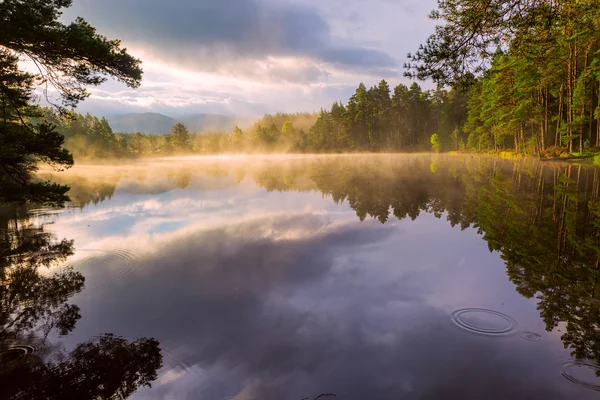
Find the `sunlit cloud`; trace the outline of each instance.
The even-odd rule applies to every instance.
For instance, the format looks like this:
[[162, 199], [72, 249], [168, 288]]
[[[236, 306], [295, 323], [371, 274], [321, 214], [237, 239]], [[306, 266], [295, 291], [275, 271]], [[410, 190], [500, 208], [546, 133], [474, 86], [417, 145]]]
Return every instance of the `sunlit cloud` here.
[[136, 90], [125, 90], [121, 84], [109, 82], [94, 90], [90, 99], [80, 105], [80, 111], [109, 115], [131, 112], [162, 112], [172, 115], [202, 112], [218, 113], [244, 117], [253, 117], [268, 112], [317, 111], [335, 101], [346, 100], [361, 80], [370, 86], [385, 77], [393, 84], [404, 82], [402, 66], [407, 52], [412, 51], [426, 38], [433, 28], [426, 16], [435, 5], [435, 0], [420, 1], [412, 0], [395, 1], [379, 0], [369, 2], [357, 0], [320, 2], [315, 0], [230, 0], [217, 2], [210, 0], [185, 0], [174, 2], [163, 0], [146, 0], [143, 7], [133, 0], [99, 2], [90, 0], [75, 0], [72, 8], [66, 11], [65, 20], [81, 14], [107, 36], [120, 38], [131, 53], [142, 59], [145, 74], [142, 86]]

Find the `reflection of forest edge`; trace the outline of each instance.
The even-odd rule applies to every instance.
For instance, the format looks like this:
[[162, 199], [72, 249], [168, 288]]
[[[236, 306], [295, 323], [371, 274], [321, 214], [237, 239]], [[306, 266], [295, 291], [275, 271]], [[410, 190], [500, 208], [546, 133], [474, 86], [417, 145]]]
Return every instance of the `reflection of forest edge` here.
[[599, 274], [600, 171], [595, 168], [573, 165], [546, 164], [535, 161], [512, 161], [481, 157], [423, 156], [406, 156], [332, 157], [265, 160], [249, 163], [243, 160], [216, 160], [201, 163], [192, 161], [173, 168], [167, 164], [155, 167], [108, 169], [101, 174], [102, 178], [74, 174], [64, 176], [62, 183], [70, 185], [73, 205], [80, 206], [100, 202], [112, 196], [118, 183], [134, 180], [143, 185], [152, 193], [171, 190], [200, 188], [206, 190], [223, 188], [222, 181], [209, 178], [227, 178], [231, 186], [239, 184], [246, 176], [268, 191], [318, 191], [336, 203], [347, 202], [361, 220], [369, 216], [385, 223], [391, 217], [416, 219], [422, 211], [446, 218], [452, 226], [477, 228], [491, 250], [500, 252], [506, 264], [508, 275], [519, 293], [528, 298], [537, 297], [539, 310], [548, 330], [556, 328], [561, 321], [568, 323], [561, 339], [577, 358], [600, 359], [600, 297], [597, 288]]
[[[248, 179], [268, 191], [320, 192], [338, 204], [346, 201], [361, 221], [370, 216], [385, 224], [390, 217], [415, 219], [424, 211], [464, 229], [474, 226], [488, 244], [490, 251], [498, 251], [506, 264], [508, 276], [520, 294], [538, 300], [538, 309], [549, 331], [557, 328], [559, 322], [567, 323], [560, 339], [576, 358], [600, 360], [600, 297], [596, 288], [599, 274], [600, 171], [595, 168], [572, 165], [545, 164], [534, 161], [510, 161], [484, 157], [416, 156], [331, 157], [263, 160], [251, 163], [242, 160], [183, 161], [175, 168], [167, 164], [117, 167], [103, 166], [76, 169], [60, 176], [59, 183], [70, 185], [71, 207], [84, 207], [110, 199], [117, 189], [152, 194], [185, 189], [215, 190], [240, 184]], [[68, 241], [56, 242], [41, 228], [25, 223], [28, 209], [0, 209], [0, 230], [3, 236], [2, 261], [2, 342], [7, 343], [28, 337], [35, 329], [38, 335], [47, 335], [52, 329], [65, 334], [73, 328], [79, 316], [79, 308], [67, 304], [68, 296], [83, 288], [84, 278], [69, 269], [48, 278], [36, 273], [37, 269], [62, 260], [72, 252], [73, 243]], [[150, 339], [141, 339], [131, 343], [121, 338], [109, 336], [81, 345], [57, 364], [44, 364], [39, 357], [27, 367], [34, 382], [60, 381], [55, 374], [59, 371], [69, 380], [82, 378], [71, 371], [81, 358], [92, 357], [103, 345], [116, 348], [114, 357], [130, 357], [133, 371], [118, 371], [123, 375], [136, 377], [131, 381], [112, 385], [112, 393], [129, 393], [155, 379], [160, 362], [158, 343]], [[97, 364], [106, 371], [81, 370], [81, 374], [96, 376], [98, 380], [114, 380], [108, 367], [114, 360], [107, 350], [108, 358]], [[41, 387], [37, 393], [16, 390], [32, 396], [58, 389], [45, 385], [28, 384], [34, 388]], [[5, 356], [2, 360], [6, 378], [17, 369]], [[17, 292], [24, 286], [36, 288], [25, 295]]]
[[68, 353], [60, 349], [48, 339], [53, 334], [67, 335], [73, 330], [81, 316], [79, 306], [67, 303], [72, 295], [84, 289], [85, 278], [82, 274], [67, 267], [51, 275], [45, 274], [43, 270], [60, 265], [73, 253], [73, 241], [65, 240], [57, 241], [52, 234], [45, 232], [43, 224], [37, 225], [19, 217], [17, 210], [2, 209], [0, 216], [0, 335], [0, 399], [125, 399], [141, 386], [148, 386], [155, 380], [162, 361], [158, 342], [154, 339], [140, 338], [132, 342], [109, 333], [78, 345]]

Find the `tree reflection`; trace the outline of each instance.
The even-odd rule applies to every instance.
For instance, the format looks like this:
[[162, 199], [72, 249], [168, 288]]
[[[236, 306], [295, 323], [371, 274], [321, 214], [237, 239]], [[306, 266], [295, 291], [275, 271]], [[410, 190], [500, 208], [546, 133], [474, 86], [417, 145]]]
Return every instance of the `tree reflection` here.
[[[463, 229], [474, 226], [487, 242], [490, 250], [499, 252], [506, 263], [507, 273], [521, 295], [538, 300], [538, 308], [548, 330], [556, 329], [561, 321], [567, 325], [561, 339], [577, 358], [595, 359], [600, 364], [600, 294], [598, 288], [600, 269], [600, 170], [591, 166], [586, 167], [569, 164], [545, 164], [538, 161], [513, 161], [473, 156], [458, 157], [437, 155], [433, 157], [411, 155], [380, 157], [330, 157], [249, 162], [245, 160], [201, 163], [175, 169], [162, 166], [138, 171], [137, 180], [166, 176], [173, 184], [160, 190], [170, 190], [174, 187], [184, 188], [199, 175], [214, 177], [231, 177], [234, 185], [249, 177], [268, 191], [317, 191], [339, 203], [348, 203], [361, 221], [370, 217], [386, 224], [391, 218], [415, 220], [422, 213], [429, 213]], [[79, 193], [77, 182], [65, 182], [85, 200], [110, 197], [121, 176], [117, 173], [97, 182], [112, 182], [99, 187], [90, 179]], [[215, 179], [202, 189], [221, 188]], [[155, 187], [148, 193], [156, 193]]]
[[40, 269], [56, 267], [73, 253], [73, 241], [66, 240], [56, 241], [52, 235], [24, 221], [12, 221], [13, 229], [1, 229], [0, 248], [0, 341], [10, 340], [23, 335], [28, 335], [40, 329], [45, 337], [54, 329], [64, 336], [73, 329], [80, 316], [78, 306], [67, 303], [68, 298], [74, 293], [80, 291], [84, 285], [84, 277], [79, 273], [67, 268], [50, 276], [40, 273]]
[[8, 218], [3, 213], [0, 231], [0, 398], [13, 399], [125, 399], [141, 386], [150, 386], [162, 361], [158, 342], [153, 339], [142, 338], [132, 342], [120, 337], [108, 334], [79, 345], [68, 354], [54, 351], [49, 355], [42, 352], [18, 351], [27, 348], [29, 342], [45, 343], [52, 332], [65, 335], [72, 331], [80, 317], [80, 307], [68, 303], [70, 297], [83, 289], [85, 280], [82, 274], [70, 268], [58, 269], [73, 252], [73, 241], [67, 240], [58, 241], [52, 234], [45, 232], [43, 226], [36, 226], [26, 219]]
[[544, 164], [530, 161], [510, 161], [488, 158], [470, 158], [436, 157], [433, 161], [425, 157], [406, 157], [399, 159], [378, 157], [351, 160], [324, 159], [307, 164], [297, 163], [295, 167], [263, 168], [254, 173], [256, 182], [269, 190], [306, 190], [306, 186], [295, 188], [295, 182], [303, 182], [303, 176], [309, 176], [317, 189], [337, 203], [347, 202], [360, 220], [371, 217], [385, 223], [391, 217], [416, 219], [422, 211], [441, 218], [443, 213], [452, 226], [459, 225], [463, 230], [473, 225], [487, 242], [491, 251], [498, 251], [506, 263], [508, 276], [522, 296], [538, 299], [538, 308], [548, 331], [555, 329], [561, 321], [567, 324], [561, 339], [575, 358], [593, 359], [600, 364], [600, 172], [597, 168], [569, 165]]
[[40, 357], [32, 356], [13, 362], [5, 363], [0, 378], [3, 383], [0, 387], [0, 397], [11, 399], [125, 399], [135, 392], [140, 386], [149, 386], [157, 377], [156, 371], [161, 367], [162, 360], [158, 342], [153, 339], [143, 338], [130, 342], [122, 338], [108, 334], [78, 345], [74, 350], [57, 362], [44, 362]]

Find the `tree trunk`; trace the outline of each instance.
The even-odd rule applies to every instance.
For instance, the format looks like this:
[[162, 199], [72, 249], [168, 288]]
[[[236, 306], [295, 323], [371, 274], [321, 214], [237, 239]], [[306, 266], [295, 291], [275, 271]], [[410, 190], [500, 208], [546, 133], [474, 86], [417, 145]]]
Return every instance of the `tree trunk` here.
[[600, 82], [598, 83], [597, 94], [597, 107], [596, 126], [596, 146], [600, 147]]
[[520, 139], [521, 143], [522, 151], [526, 156], [527, 154], [527, 149], [525, 145], [524, 130], [523, 123], [521, 123], [520, 126]]
[[570, 126], [571, 118], [571, 107], [572, 93], [571, 95], [572, 90], [571, 86], [572, 64], [572, 54], [573, 52], [571, 44], [569, 44], [569, 61], [567, 71], [567, 124], [568, 126], [567, 131], [568, 141], [569, 139], [568, 146], [568, 151], [570, 152], [572, 151], [571, 132], [571, 124]]
[[545, 146], [547, 145], [548, 140], [549, 128], [548, 107], [548, 99], [549, 95], [548, 91], [548, 87], [547, 85], [545, 89], [544, 103], [545, 101], [544, 110], [544, 135], [542, 145], [542, 150], [545, 150]]
[[563, 110], [563, 84], [561, 84], [559, 91], [559, 106], [557, 122], [557, 126], [555, 136], [555, 146], [559, 146], [561, 144], [560, 137], [560, 130], [562, 118]]
[[[581, 111], [580, 116], [581, 120], [580, 137], [580, 152], [583, 153], [584, 151], [584, 127], [583, 122], [585, 114], [585, 96], [581, 96]], [[588, 45], [588, 46], [585, 53], [584, 61], [583, 74], [587, 68], [588, 64], [588, 57], [591, 45]]]
[[588, 129], [588, 136], [590, 144], [594, 142], [592, 142], [593, 138], [593, 120], [594, 122], [593, 115], [593, 108], [590, 108], [589, 126]]

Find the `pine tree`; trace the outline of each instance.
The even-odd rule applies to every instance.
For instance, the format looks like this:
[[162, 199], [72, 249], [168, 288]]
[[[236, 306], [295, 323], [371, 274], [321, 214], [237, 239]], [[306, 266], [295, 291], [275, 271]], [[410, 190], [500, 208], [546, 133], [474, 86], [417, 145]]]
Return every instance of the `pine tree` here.
[[182, 152], [187, 152], [191, 151], [191, 137], [187, 129], [184, 125], [180, 123], [176, 123], [173, 127], [170, 134], [173, 147], [174, 147], [175, 151]]
[[[137, 87], [141, 79], [140, 61], [132, 57], [121, 47], [119, 40], [109, 40], [96, 33], [96, 29], [80, 18], [66, 26], [60, 20], [62, 9], [71, 5], [71, 0], [3, 0], [0, 5], [0, 201], [22, 202], [27, 201], [49, 204], [62, 204], [67, 198], [65, 194], [69, 188], [52, 183], [35, 181], [34, 176], [38, 162], [46, 162], [59, 170], [73, 165], [73, 157], [63, 148], [64, 138], [50, 123], [31, 124], [31, 120], [42, 116], [38, 109], [29, 105], [35, 81], [55, 87], [62, 96], [63, 105], [72, 107], [88, 96], [85, 86], [101, 84], [109, 75], [132, 87]], [[35, 75], [21, 71], [18, 63], [19, 57], [29, 58], [39, 69], [40, 73]]]

